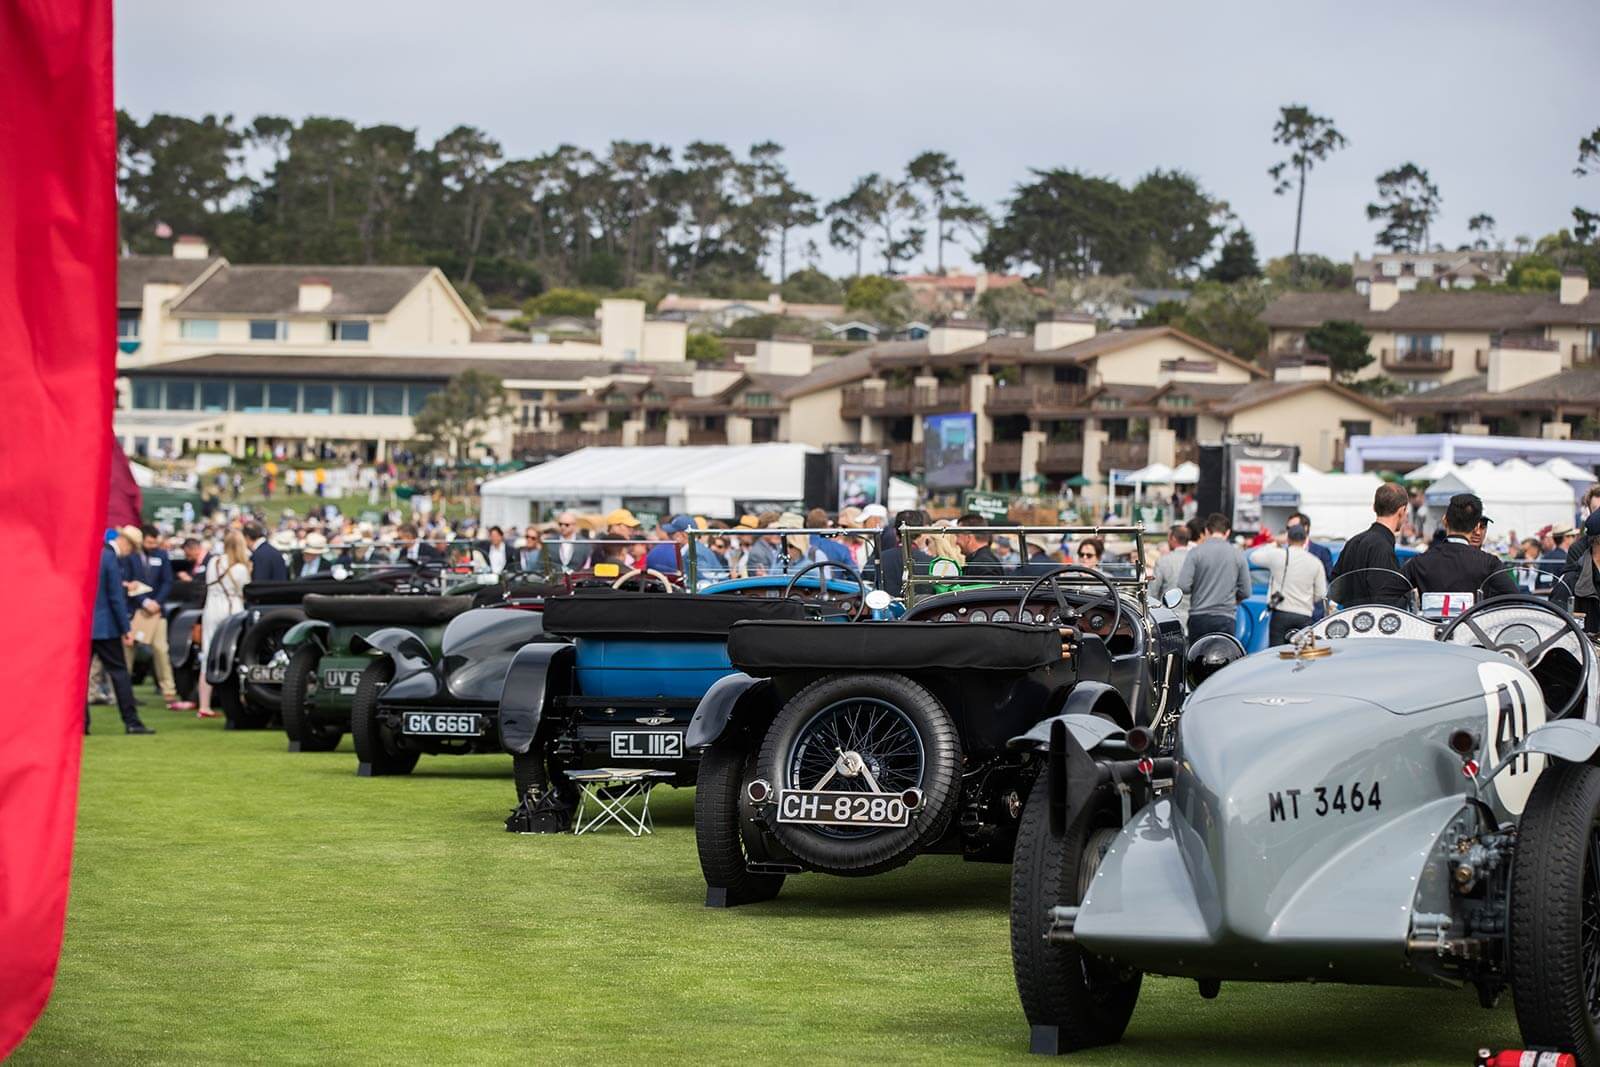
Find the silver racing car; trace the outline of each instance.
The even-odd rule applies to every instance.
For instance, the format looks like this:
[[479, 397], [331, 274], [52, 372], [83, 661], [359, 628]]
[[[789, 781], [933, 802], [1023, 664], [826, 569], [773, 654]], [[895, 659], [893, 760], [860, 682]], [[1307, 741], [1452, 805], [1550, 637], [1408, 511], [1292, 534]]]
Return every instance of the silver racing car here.
[[1193, 978], [1206, 998], [1227, 981], [1325, 981], [1367, 984], [1475, 987], [1486, 1007], [1509, 987], [1526, 1044], [1575, 1052], [1581, 1065], [1600, 1064], [1600, 734], [1595, 649], [1578, 619], [1540, 597], [1521, 595], [1483, 600], [1434, 594], [1427, 602], [1447, 618], [1427, 618], [1406, 598], [1337, 609], [1285, 645], [1228, 663], [1193, 690], [1172, 730], [1169, 750], [1144, 731], [1120, 732], [1089, 716], [1061, 716], [1033, 735], [1048, 745], [1048, 759], [1025, 811], [1015, 850], [1011, 943], [1017, 984], [1036, 1052], [1062, 1052], [1118, 1041], [1131, 1017], [1144, 972]]

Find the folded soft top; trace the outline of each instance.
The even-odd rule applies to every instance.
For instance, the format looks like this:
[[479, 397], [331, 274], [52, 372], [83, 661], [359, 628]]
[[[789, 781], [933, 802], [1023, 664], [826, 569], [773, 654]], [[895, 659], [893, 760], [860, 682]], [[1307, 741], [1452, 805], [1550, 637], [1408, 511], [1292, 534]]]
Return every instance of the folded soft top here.
[[549, 599], [544, 604], [545, 632], [570, 637], [726, 637], [731, 626], [747, 620], [803, 620], [804, 604], [797, 599], [748, 598], [735, 595], [606, 591]]
[[312, 594], [304, 598], [303, 605], [307, 616], [312, 619], [342, 624], [390, 624], [435, 625], [444, 623], [473, 607], [473, 598], [465, 595], [445, 596], [325, 596]]
[[1008, 623], [874, 622], [852, 623], [755, 621], [738, 623], [730, 631], [728, 650], [731, 664], [750, 675], [767, 676], [793, 670], [896, 670], [927, 669], [1028, 671], [1061, 661], [1061, 636], [1055, 627]]

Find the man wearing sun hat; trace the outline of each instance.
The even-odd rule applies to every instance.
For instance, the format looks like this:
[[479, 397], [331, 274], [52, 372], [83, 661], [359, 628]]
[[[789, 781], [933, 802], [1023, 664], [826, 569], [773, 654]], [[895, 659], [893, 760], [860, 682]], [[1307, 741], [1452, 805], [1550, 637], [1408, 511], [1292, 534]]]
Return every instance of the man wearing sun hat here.
[[322, 533], [313, 531], [307, 534], [298, 556], [291, 570], [293, 577], [298, 579], [318, 577], [329, 573], [330, 567], [326, 558], [327, 540]]
[[606, 515], [604, 521], [608, 534], [627, 540], [633, 540], [638, 538], [640, 534], [640, 522], [628, 508], [617, 508]]

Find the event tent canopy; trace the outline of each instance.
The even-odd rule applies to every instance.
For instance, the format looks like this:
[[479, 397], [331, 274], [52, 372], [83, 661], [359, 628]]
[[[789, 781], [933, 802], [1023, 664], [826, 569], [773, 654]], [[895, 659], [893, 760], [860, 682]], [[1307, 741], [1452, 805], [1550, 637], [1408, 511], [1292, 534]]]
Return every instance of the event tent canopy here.
[[1199, 468], [1195, 462], [1189, 461], [1179, 465], [1173, 471], [1171, 481], [1176, 484], [1192, 484], [1199, 481]]
[[1265, 486], [1260, 497], [1263, 524], [1276, 531], [1285, 528], [1289, 514], [1299, 510], [1309, 516], [1314, 537], [1319, 540], [1339, 540], [1346, 539], [1368, 528], [1373, 520], [1373, 501], [1381, 480], [1372, 474], [1329, 474], [1302, 471], [1279, 474]]
[[1593, 470], [1586, 469], [1562, 457], [1557, 457], [1538, 465], [1538, 469], [1547, 472], [1564, 481], [1584, 486], [1592, 484], [1597, 480]]
[[1143, 485], [1158, 484], [1172, 484], [1174, 472], [1171, 467], [1161, 463], [1152, 463], [1140, 469], [1122, 474], [1120, 478], [1122, 484], [1134, 483]]
[[1407, 482], [1425, 482], [1430, 483], [1456, 472], [1459, 468], [1454, 464], [1444, 460], [1436, 460], [1403, 474], [1403, 480]]
[[1469, 465], [1434, 482], [1426, 491], [1426, 502], [1435, 516], [1441, 516], [1451, 497], [1459, 493], [1475, 493], [1483, 501], [1485, 514], [1494, 522], [1490, 536], [1496, 539], [1514, 532], [1521, 536], [1527, 536], [1547, 525], [1569, 526], [1574, 520], [1574, 494], [1571, 486], [1548, 472], [1537, 470], [1503, 470], [1490, 467], [1476, 468]]

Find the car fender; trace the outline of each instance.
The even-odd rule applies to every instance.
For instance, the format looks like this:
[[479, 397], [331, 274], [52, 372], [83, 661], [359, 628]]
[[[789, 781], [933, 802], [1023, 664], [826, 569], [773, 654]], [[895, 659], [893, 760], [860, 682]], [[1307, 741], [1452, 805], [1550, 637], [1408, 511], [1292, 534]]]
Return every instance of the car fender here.
[[1594, 762], [1600, 750], [1600, 726], [1585, 720], [1568, 718], [1550, 721], [1533, 729], [1503, 760], [1502, 765], [1508, 765], [1511, 759], [1523, 753], [1539, 753], [1568, 762], [1577, 763]]
[[168, 638], [170, 662], [175, 666], [182, 666], [196, 650], [196, 643], [192, 638], [194, 625], [201, 621], [202, 608], [183, 608], [173, 614], [168, 624]]
[[1009, 740], [1008, 749], [1039, 750], [1044, 748], [1050, 739], [1051, 723], [1061, 720], [1068, 724], [1085, 750], [1090, 751], [1114, 734], [1119, 735], [1134, 725], [1126, 700], [1116, 688], [1107, 682], [1079, 682], [1069, 692], [1057, 715], [1040, 721], [1025, 733]]
[[325, 650], [327, 646], [327, 636], [331, 629], [331, 623], [322, 620], [306, 619], [294, 624], [284, 635], [281, 641], [282, 647], [291, 652], [307, 642], [314, 642]]
[[685, 748], [694, 749], [715, 743], [725, 735], [739, 707], [751, 708], [767, 699], [771, 680], [766, 678], [755, 678], [740, 671], [720, 678], [706, 692], [697, 706], [685, 735]]
[[518, 651], [507, 670], [499, 707], [499, 733], [504, 749], [513, 754], [527, 753], [539, 729], [548, 697], [555, 692], [564, 692], [570, 690], [575, 654], [572, 645], [565, 643], [538, 643], [527, 645]]
[[251, 610], [230, 615], [221, 622], [212, 637], [205, 669], [207, 683], [213, 685], [222, 685], [232, 680], [239, 644], [244, 632], [259, 617], [259, 612]]
[[432, 666], [432, 656], [427, 646], [413, 631], [399, 627], [386, 627], [367, 634], [355, 634], [350, 641], [352, 650], [358, 652], [374, 651], [387, 656], [395, 663], [395, 681], [414, 673], [427, 670]]
[[1042, 720], [1029, 729], [1026, 733], [1012, 738], [1007, 743], [1008, 748], [1015, 751], [1044, 751], [1049, 748], [1052, 727], [1056, 722], [1062, 723], [1084, 749], [1091, 752], [1109, 738], [1121, 739], [1125, 731], [1119, 724], [1099, 715], [1074, 711]]

